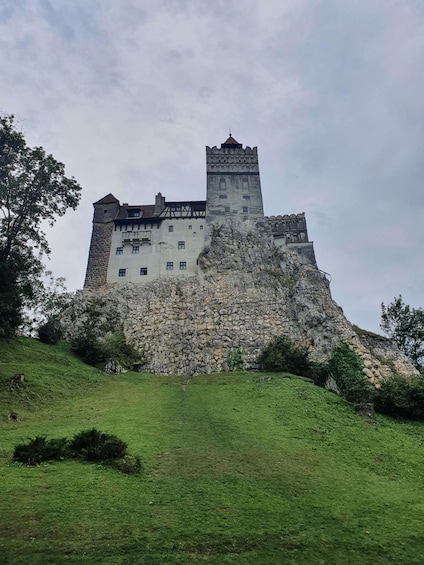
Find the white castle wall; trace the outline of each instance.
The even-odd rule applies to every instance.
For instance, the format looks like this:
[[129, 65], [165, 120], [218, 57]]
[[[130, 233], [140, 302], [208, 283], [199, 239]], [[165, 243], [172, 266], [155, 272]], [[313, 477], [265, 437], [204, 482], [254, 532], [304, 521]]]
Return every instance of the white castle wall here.
[[[107, 273], [107, 283], [144, 282], [149, 282], [158, 278], [170, 278], [178, 276], [191, 276], [198, 273], [197, 259], [204, 246], [204, 230], [205, 220], [201, 218], [174, 218], [162, 220], [160, 224], [145, 224], [141, 220], [140, 224], [117, 225], [113, 233]], [[147, 269], [147, 275], [140, 274], [140, 269]], [[121, 269], [125, 271], [125, 276], [119, 275]], [[133, 238], [138, 232], [140, 240]]]

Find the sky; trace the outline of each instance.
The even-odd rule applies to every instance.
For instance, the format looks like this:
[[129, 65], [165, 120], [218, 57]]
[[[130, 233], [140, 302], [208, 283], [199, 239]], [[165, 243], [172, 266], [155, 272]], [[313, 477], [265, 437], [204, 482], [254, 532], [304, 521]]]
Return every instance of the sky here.
[[83, 189], [78, 211], [70, 211], [46, 232], [53, 252], [46, 264], [56, 277], [65, 276], [69, 290], [82, 289], [90, 243], [93, 203], [110, 192], [123, 203], [152, 205], [159, 190], [169, 200], [206, 199], [205, 146], [221, 145], [231, 132], [240, 144], [258, 147], [265, 215], [305, 213], [319, 268], [331, 276], [331, 295], [352, 323], [380, 334], [381, 301], [387, 304], [400, 294], [412, 307], [424, 307], [422, 243], [424, 239], [424, 2], [420, 0], [115, 0], [0, 0], [0, 114], [13, 114], [29, 146], [41, 146], [65, 165], [66, 175], [75, 177]]

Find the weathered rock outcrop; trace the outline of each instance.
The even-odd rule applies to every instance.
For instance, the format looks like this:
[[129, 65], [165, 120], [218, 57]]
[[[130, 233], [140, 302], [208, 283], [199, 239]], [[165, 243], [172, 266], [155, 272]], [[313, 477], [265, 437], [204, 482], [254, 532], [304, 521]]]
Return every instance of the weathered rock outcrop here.
[[159, 374], [193, 375], [227, 370], [227, 357], [239, 347], [242, 351], [244, 369], [256, 369], [258, 354], [275, 335], [286, 334], [296, 342], [310, 345], [312, 359], [325, 360], [340, 339], [350, 343], [364, 360], [366, 374], [373, 383], [395, 372], [399, 374], [414, 374], [415, 370], [391, 342], [358, 335], [344, 316], [341, 308], [332, 300], [327, 276], [314, 267], [302, 264], [294, 253], [277, 249], [266, 226], [234, 222], [215, 230], [211, 239], [210, 246], [204, 249], [199, 258], [200, 275], [187, 278], [170, 277], [149, 283], [107, 286], [93, 293], [87, 291], [78, 293], [71, 308], [61, 321], [69, 337], [83, 321], [91, 304], [95, 302], [104, 318], [114, 319], [117, 326], [122, 323], [126, 337], [140, 353], [142, 370]]

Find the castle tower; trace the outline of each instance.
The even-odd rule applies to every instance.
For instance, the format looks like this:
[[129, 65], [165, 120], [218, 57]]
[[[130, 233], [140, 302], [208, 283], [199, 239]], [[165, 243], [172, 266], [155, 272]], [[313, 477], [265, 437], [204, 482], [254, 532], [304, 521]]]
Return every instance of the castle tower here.
[[109, 194], [93, 204], [94, 208], [93, 226], [84, 289], [94, 289], [106, 284], [109, 257], [114, 227], [114, 221], [118, 214], [120, 207], [120, 202], [111, 194]]
[[231, 135], [219, 148], [206, 146], [207, 181], [206, 222], [209, 233], [213, 225], [222, 225], [228, 218], [235, 217], [257, 221], [263, 219], [264, 215], [260, 182], [257, 147], [252, 148], [248, 147], [244, 148]]

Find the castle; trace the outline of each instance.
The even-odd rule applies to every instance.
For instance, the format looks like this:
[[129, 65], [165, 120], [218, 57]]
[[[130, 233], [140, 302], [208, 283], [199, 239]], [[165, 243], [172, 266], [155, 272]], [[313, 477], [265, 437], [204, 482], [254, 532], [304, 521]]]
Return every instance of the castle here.
[[309, 347], [312, 361], [326, 361], [340, 339], [350, 344], [364, 362], [363, 374], [374, 384], [393, 374], [406, 375], [418, 374], [406, 358], [389, 340], [363, 331], [358, 333], [332, 298], [327, 277], [317, 268], [313, 246], [308, 237], [304, 214], [264, 217], [257, 148], [243, 147], [231, 135], [220, 147], [206, 147], [207, 181], [206, 200], [167, 202], [160, 192], [152, 205], [121, 204], [111, 193], [94, 203], [93, 228], [84, 290], [76, 293], [74, 300], [61, 319], [64, 335], [71, 339], [83, 330], [88, 320], [101, 335], [121, 329], [127, 341], [137, 352], [140, 371], [158, 374], [187, 375], [215, 373], [230, 369], [229, 359], [236, 352], [242, 355], [243, 370], [257, 370], [260, 354], [275, 335], [287, 335], [293, 342]]
[[210, 240], [213, 229], [222, 225], [232, 218], [256, 223], [261, 222], [269, 226], [277, 247], [290, 249], [296, 252], [301, 262], [316, 267], [313, 243], [308, 240], [305, 213], [264, 217], [257, 148], [244, 147], [230, 135], [220, 147], [206, 147], [207, 183], [206, 200], [167, 202], [159, 191], [152, 205], [121, 204], [111, 193], [94, 203], [93, 227], [84, 289], [89, 290], [115, 283], [144, 283], [165, 278], [194, 276], [199, 272], [198, 257]]

